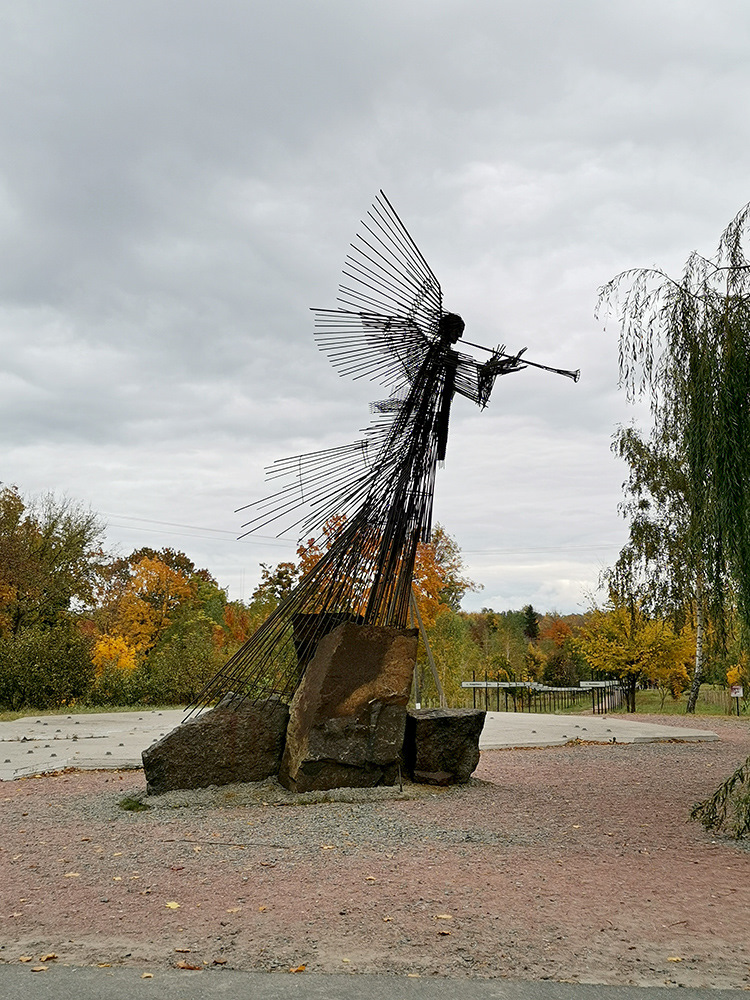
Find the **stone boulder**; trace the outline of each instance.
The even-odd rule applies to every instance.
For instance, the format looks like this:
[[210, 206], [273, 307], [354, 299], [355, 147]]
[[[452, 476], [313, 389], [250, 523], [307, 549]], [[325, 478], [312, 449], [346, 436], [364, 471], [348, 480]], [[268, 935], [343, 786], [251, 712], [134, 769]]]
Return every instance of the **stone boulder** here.
[[355, 622], [359, 620], [354, 614], [346, 612], [298, 612], [292, 615], [293, 641], [299, 667], [304, 670], [312, 659], [320, 639], [340, 625], [349, 622]]
[[291, 703], [286, 745], [279, 775], [280, 782], [289, 789], [298, 791], [319, 790], [341, 787], [370, 787], [381, 784], [393, 784], [397, 776], [406, 720], [406, 712], [417, 648], [417, 630], [344, 623], [322, 638]]
[[277, 774], [281, 762], [289, 713], [288, 706], [278, 699], [272, 698], [256, 704], [228, 695], [213, 709], [183, 723], [145, 750], [142, 755], [148, 794], [158, 794], [172, 790], [196, 788], [239, 782], [255, 782]]
[[486, 714], [485, 710], [436, 708], [428, 709], [408, 710], [403, 754], [406, 771], [415, 782], [442, 785], [467, 782], [479, 762], [480, 754], [478, 745]]

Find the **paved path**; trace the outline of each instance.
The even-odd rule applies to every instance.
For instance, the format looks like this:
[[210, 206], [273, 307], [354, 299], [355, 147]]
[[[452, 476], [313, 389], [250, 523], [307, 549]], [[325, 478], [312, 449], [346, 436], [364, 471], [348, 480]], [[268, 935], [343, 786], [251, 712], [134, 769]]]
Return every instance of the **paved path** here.
[[592, 716], [488, 712], [480, 742], [480, 749], [495, 749], [515, 747], [532, 747], [564, 745], [572, 740], [601, 743], [638, 743], [678, 739], [682, 741], [709, 741], [718, 739], [717, 733], [706, 730], [653, 724], [646, 722], [625, 720], [616, 715], [608, 716]]
[[0, 995], [5, 1000], [57, 1000], [61, 997], [75, 996], [77, 1000], [131, 1000], [142, 997], [172, 1000], [330, 1000], [516, 1000], [674, 1000], [675, 994], [682, 1000], [738, 1000], [747, 996], [746, 991], [721, 989], [612, 986], [551, 982], [513, 982], [501, 979], [481, 980], [351, 974], [345, 975], [263, 973], [210, 970], [195, 972], [155, 969], [151, 977], [143, 980], [140, 969], [126, 968], [115, 969], [56, 967], [50, 962], [47, 971], [34, 973], [28, 967], [0, 964]]
[[[0, 722], [0, 780], [8, 780], [73, 767], [83, 769], [137, 768], [141, 766], [141, 753], [148, 746], [180, 724], [184, 714], [182, 710], [170, 710], [25, 717], [12, 722]], [[709, 731], [623, 720], [616, 716], [578, 716], [488, 712], [479, 748], [488, 749], [563, 745], [573, 739], [603, 743], [630, 743], [669, 739], [692, 740], [716, 740], [719, 736]]]

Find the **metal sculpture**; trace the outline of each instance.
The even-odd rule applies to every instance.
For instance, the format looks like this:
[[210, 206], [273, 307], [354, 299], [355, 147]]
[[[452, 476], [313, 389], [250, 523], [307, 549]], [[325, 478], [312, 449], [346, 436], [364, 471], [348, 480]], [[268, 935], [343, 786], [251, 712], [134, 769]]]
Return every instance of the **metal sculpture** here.
[[382, 190], [350, 247], [335, 309], [314, 309], [317, 342], [342, 375], [379, 381], [390, 389], [389, 397], [371, 405], [374, 416], [362, 439], [352, 444], [276, 461], [268, 470], [269, 478], [287, 479], [287, 485], [253, 506], [260, 512], [244, 525], [248, 533], [281, 520], [304, 539], [335, 518], [340, 529], [326, 552], [245, 644], [199, 694], [197, 705], [207, 705], [229, 692], [256, 700], [275, 694], [288, 697], [296, 688], [320, 638], [341, 622], [407, 627], [417, 544], [430, 539], [436, 467], [445, 458], [451, 406], [456, 392], [485, 408], [496, 378], [531, 365], [578, 380], [580, 373], [548, 368], [506, 353], [504, 348], [479, 348], [490, 355], [483, 363], [454, 349], [465, 328], [460, 315], [444, 311], [440, 284]]

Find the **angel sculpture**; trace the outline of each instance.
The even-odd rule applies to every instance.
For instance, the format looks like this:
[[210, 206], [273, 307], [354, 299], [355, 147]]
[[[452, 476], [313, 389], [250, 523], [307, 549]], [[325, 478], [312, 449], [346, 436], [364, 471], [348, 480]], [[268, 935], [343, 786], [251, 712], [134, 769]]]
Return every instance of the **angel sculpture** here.
[[229, 692], [256, 701], [274, 694], [288, 698], [298, 685], [320, 638], [341, 622], [407, 627], [418, 543], [430, 540], [436, 467], [445, 458], [451, 405], [456, 392], [485, 408], [497, 377], [521, 370], [530, 365], [578, 379], [579, 373], [550, 369], [497, 349], [480, 348], [490, 355], [483, 363], [453, 349], [465, 330], [460, 315], [443, 311], [441, 286], [382, 190], [349, 249], [336, 309], [315, 309], [316, 341], [342, 375], [376, 380], [390, 388], [389, 398], [372, 404], [373, 418], [361, 441], [278, 461], [267, 470], [270, 478], [287, 479], [286, 486], [253, 506], [261, 512], [244, 526], [247, 533], [289, 517], [303, 539], [335, 518], [341, 528], [327, 551], [202, 691], [196, 704], [207, 705]]

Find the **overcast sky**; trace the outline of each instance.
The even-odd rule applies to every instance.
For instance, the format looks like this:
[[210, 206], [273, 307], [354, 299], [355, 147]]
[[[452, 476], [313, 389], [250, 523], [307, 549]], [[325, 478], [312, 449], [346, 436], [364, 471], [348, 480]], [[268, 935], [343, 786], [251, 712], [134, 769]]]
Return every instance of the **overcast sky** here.
[[233, 509], [264, 494], [264, 467], [276, 458], [353, 441], [368, 421], [368, 402], [383, 393], [368, 383], [341, 380], [314, 344], [309, 306], [332, 306], [347, 246], [379, 188], [384, 188], [441, 282], [446, 307], [464, 315], [467, 340], [527, 349], [531, 360], [582, 371], [581, 383], [530, 369], [500, 380], [484, 413], [462, 398], [454, 403], [446, 468], [437, 474], [436, 515], [463, 548], [470, 577], [485, 585], [464, 606], [579, 611], [627, 536], [617, 506], [626, 470], [608, 451], [615, 426], [648, 413], [630, 405], [617, 385], [617, 330], [593, 319], [598, 287], [626, 267], [657, 264], [675, 272], [693, 248], [711, 254], [726, 223], [749, 200], [750, 8], [744, 0], [525, 0], [111, 0], [8, 0], [0, 10], [0, 480], [29, 493], [67, 494], [102, 514], [109, 544], [124, 554], [142, 545], [179, 547], [237, 597], [250, 596], [261, 561], [275, 563], [294, 554], [294, 542], [258, 536], [236, 541], [242, 519]]

